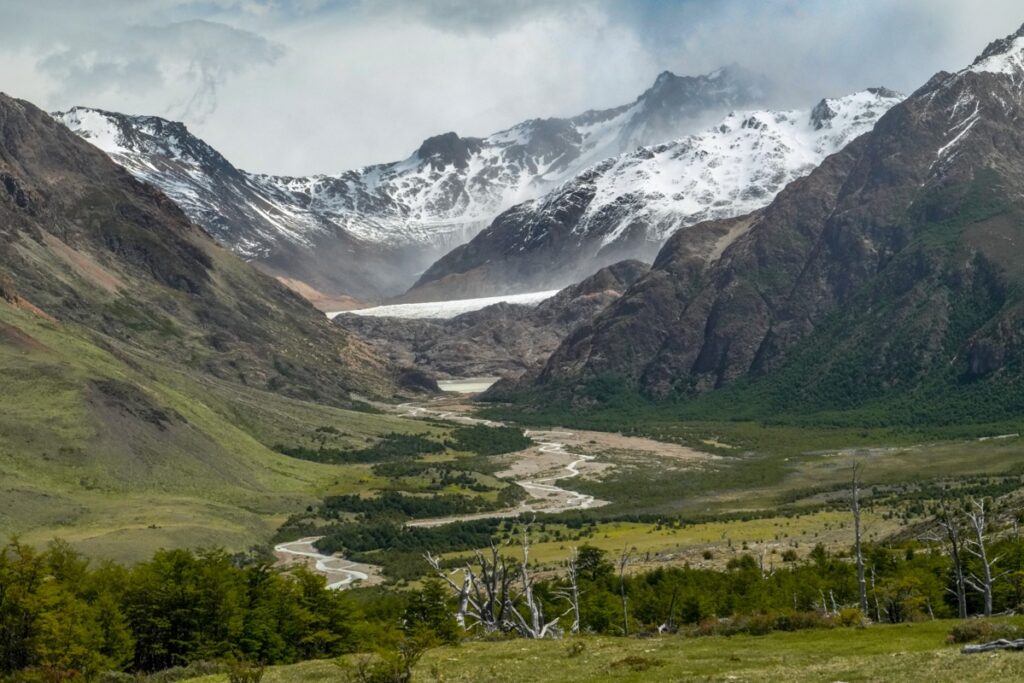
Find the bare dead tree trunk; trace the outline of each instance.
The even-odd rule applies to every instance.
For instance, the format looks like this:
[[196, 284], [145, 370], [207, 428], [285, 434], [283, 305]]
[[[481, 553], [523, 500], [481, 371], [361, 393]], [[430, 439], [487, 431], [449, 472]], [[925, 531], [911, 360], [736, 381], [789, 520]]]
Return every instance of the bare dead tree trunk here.
[[573, 622], [570, 629], [570, 633], [579, 634], [581, 627], [581, 618], [579, 598], [578, 577], [579, 573], [578, 566], [578, 551], [574, 547], [568, 564], [567, 577], [568, 585], [566, 588], [555, 592], [556, 595], [568, 601], [570, 605], [570, 611], [573, 615]]
[[[473, 567], [473, 562], [468, 562], [459, 570], [450, 574], [442, 569], [438, 558], [428, 553], [425, 558], [439, 578], [447, 584], [457, 599], [458, 606], [455, 616], [456, 620], [464, 629], [479, 628], [488, 633], [508, 629], [509, 619], [508, 611], [518, 597], [512, 588], [519, 574], [519, 568], [510, 567], [506, 559], [500, 555], [498, 548], [492, 544], [489, 558], [480, 551], [475, 552], [474, 558], [477, 568]], [[462, 585], [457, 584], [452, 577], [458, 572], [462, 572]]]
[[580, 633], [581, 623], [581, 619], [578, 582], [578, 552], [574, 548], [572, 557], [569, 563], [569, 575], [568, 575], [570, 586], [570, 603], [574, 618], [571, 628], [571, 632], [575, 634]]
[[967, 618], [966, 586], [962, 555], [963, 545], [957, 521], [951, 512], [945, 500], [941, 502], [942, 510], [942, 517], [939, 522], [944, 532], [949, 545], [949, 552], [953, 569], [955, 589], [957, 600], [959, 618], [963, 619]]
[[855, 542], [854, 547], [859, 596], [861, 614], [868, 615], [868, 609], [867, 592], [861, 534], [861, 514], [859, 497], [860, 479], [860, 465], [854, 460], [852, 467], [852, 498], [851, 507], [854, 520]]
[[965, 582], [983, 595], [984, 603], [984, 614], [987, 618], [992, 615], [993, 607], [993, 584], [998, 577], [993, 574], [994, 565], [999, 561], [1000, 557], [989, 558], [985, 545], [986, 519], [986, 510], [985, 501], [971, 500], [973, 510], [966, 515], [973, 533], [973, 538], [968, 539], [965, 543], [965, 549], [979, 560], [981, 567], [981, 576], [971, 573], [965, 577]]
[[962, 654], [967, 654], [982, 653], [997, 650], [1024, 650], [1024, 639], [1012, 640], [1002, 639], [976, 645], [968, 645], [961, 649]]
[[629, 636], [628, 615], [628, 602], [625, 590], [624, 576], [624, 572], [629, 562], [630, 554], [624, 548], [618, 562], [620, 595], [623, 615], [623, 632], [624, 636]]
[[871, 570], [871, 585], [872, 595], [874, 599], [875, 617], [876, 623], [881, 623], [881, 614], [879, 602], [876, 588], [875, 575], [875, 565], [872, 563]]
[[[475, 555], [476, 569], [471, 561], [461, 568], [463, 582], [461, 586], [454, 581], [451, 575], [441, 569], [439, 559], [429, 554], [425, 556], [434, 571], [449, 587], [458, 598], [457, 620], [465, 629], [480, 628], [485, 632], [506, 631], [516, 632], [523, 637], [536, 639], [561, 635], [558, 623], [569, 611], [550, 621], [545, 621], [542, 603], [535, 598], [533, 590], [534, 583], [529, 564], [529, 524], [523, 532], [523, 563], [518, 566], [512, 566], [492, 543], [490, 558], [478, 551]], [[520, 606], [524, 601], [526, 614], [524, 615]], [[518, 592], [514, 586], [517, 582], [522, 586]]]

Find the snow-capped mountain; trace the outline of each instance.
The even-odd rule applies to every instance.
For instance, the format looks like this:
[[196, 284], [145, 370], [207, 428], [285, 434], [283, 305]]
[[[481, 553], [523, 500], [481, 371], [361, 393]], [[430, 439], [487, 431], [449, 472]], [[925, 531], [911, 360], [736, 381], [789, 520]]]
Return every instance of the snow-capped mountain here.
[[[592, 380], [675, 402], [733, 384], [726, 400], [696, 408], [695, 413], [755, 420], [768, 416], [854, 416], [919, 424], [1014, 419], [1020, 415], [1024, 368], [1024, 245], [1022, 233], [1024, 170], [1024, 28], [991, 43], [972, 64], [954, 73], [940, 72], [882, 117], [875, 126], [788, 188], [763, 210], [731, 220], [706, 222], [673, 234], [659, 254], [651, 271], [583, 328], [565, 339], [530, 388], [529, 399], [543, 405], [577, 399], [593, 407]], [[701, 259], [700, 248], [733, 230], [743, 233], [714, 259]]]
[[602, 161], [542, 197], [522, 203], [505, 212], [469, 243], [457, 248], [429, 268], [405, 299], [410, 301], [452, 298], [471, 292], [483, 296], [548, 289], [577, 281], [596, 269], [627, 257], [650, 261], [666, 239], [679, 228], [707, 220], [738, 216], [768, 204], [788, 183], [810, 172], [825, 158], [872, 128], [876, 120], [903, 97], [888, 89], [874, 88], [836, 99], [825, 99], [809, 110], [733, 112], [707, 131], [662, 144], [645, 147]]
[[547, 192], [597, 162], [622, 152], [695, 132], [731, 109], [763, 103], [769, 90], [764, 80], [733, 65], [704, 76], [686, 77], [664, 72], [634, 103], [564, 119], [533, 119], [485, 138], [468, 138], [449, 133], [429, 138], [406, 160], [329, 175], [289, 177], [248, 173], [234, 167], [212, 147], [188, 132], [183, 124], [154, 117], [132, 116], [79, 107], [53, 116], [107, 153], [138, 177], [161, 188], [219, 240], [274, 273], [327, 292], [377, 298], [404, 291], [426, 266], [488, 225], [501, 211]]

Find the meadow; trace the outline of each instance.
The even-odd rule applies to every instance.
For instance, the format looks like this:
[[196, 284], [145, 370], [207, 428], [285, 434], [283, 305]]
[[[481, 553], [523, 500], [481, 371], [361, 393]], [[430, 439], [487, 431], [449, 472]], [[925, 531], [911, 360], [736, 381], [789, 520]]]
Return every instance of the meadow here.
[[[957, 682], [965, 680], [1018, 681], [1024, 676], [1024, 656], [1011, 652], [969, 656], [960, 654], [959, 646], [947, 644], [946, 637], [954, 622], [939, 619], [931, 622], [781, 633], [757, 636], [685, 638], [676, 636], [635, 639], [583, 636], [562, 641], [527, 641], [475, 642], [429, 650], [414, 670], [414, 680], [445, 682], [490, 681], [496, 683], [546, 682], [693, 681], [828, 681], [889, 682], [914, 681]], [[344, 669], [333, 660], [267, 668], [263, 683], [314, 683], [340, 680]], [[196, 683], [221, 683], [227, 676], [218, 675], [192, 679]]]

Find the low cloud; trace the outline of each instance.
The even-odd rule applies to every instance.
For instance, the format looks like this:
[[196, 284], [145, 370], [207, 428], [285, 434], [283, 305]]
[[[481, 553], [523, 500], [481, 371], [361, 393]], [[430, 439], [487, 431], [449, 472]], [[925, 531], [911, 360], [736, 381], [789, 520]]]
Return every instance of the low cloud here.
[[1024, 18], [1019, 0], [758, 0], [642, 0], [157, 0], [99, 0], [75, 4], [62, 0], [0, 0], [0, 56], [9, 67], [0, 73], [0, 89], [53, 109], [79, 104], [182, 119], [235, 163], [250, 170], [295, 174], [328, 172], [405, 157], [427, 136], [452, 129], [464, 135], [484, 135], [530, 117], [563, 116], [631, 101], [665, 68], [681, 74], [705, 73], [727, 63], [740, 63], [786, 89], [780, 106], [807, 106], [819, 98], [878, 84], [910, 93], [937, 71], [962, 68], [991, 40], [1017, 30]]
[[283, 47], [251, 32], [204, 20], [192, 20], [161, 25], [142, 25], [130, 26], [110, 35], [92, 35], [72, 42], [41, 59], [37, 65], [42, 74], [52, 80], [61, 97], [88, 102], [96, 92], [132, 99], [157, 95], [165, 101], [158, 113], [196, 123], [202, 123], [217, 110], [218, 91], [232, 76], [275, 63], [286, 52]]

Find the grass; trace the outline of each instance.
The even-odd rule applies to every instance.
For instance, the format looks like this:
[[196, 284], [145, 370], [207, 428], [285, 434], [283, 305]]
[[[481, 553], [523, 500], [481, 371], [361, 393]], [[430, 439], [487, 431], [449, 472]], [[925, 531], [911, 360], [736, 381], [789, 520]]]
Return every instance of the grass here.
[[[866, 629], [844, 628], [750, 636], [684, 638], [676, 636], [636, 639], [581, 636], [572, 640], [582, 643], [582, 652], [570, 658], [567, 641], [533, 641], [473, 642], [429, 651], [416, 668], [414, 680], [455, 682], [484, 681], [519, 683], [523, 681], [551, 682], [688, 681], [888, 681], [1017, 681], [1024, 678], [1024, 656], [1011, 652], [965, 656], [944, 640], [954, 622], [935, 621], [911, 624], [872, 626]], [[263, 679], [265, 683], [339, 681], [341, 671], [334, 662], [322, 661], [268, 668]], [[227, 679], [223, 675], [193, 679], [198, 683], [218, 683]]]
[[[589, 545], [605, 550], [612, 559], [625, 550], [631, 553], [633, 571], [667, 562], [678, 564], [686, 562], [695, 567], [723, 568], [728, 560], [746, 553], [758, 556], [765, 551], [767, 565], [781, 566], [782, 551], [793, 548], [800, 559], [806, 557], [818, 542], [832, 551], [848, 550], [852, 537], [849, 511], [821, 511], [791, 517], [774, 516], [748, 520], [712, 521], [679, 526], [630, 522], [601, 523], [578, 536], [579, 531], [557, 524], [546, 524], [542, 531], [538, 525], [533, 529], [530, 559], [541, 566], [552, 566], [569, 558], [574, 547]], [[898, 520], [884, 519], [881, 514], [865, 511], [863, 519], [866, 539], [880, 538], [899, 529]], [[519, 546], [509, 546], [508, 555], [519, 557]], [[704, 551], [711, 551], [712, 559], [704, 559]], [[559, 531], [563, 539], [554, 538]], [[462, 553], [451, 553], [452, 558]]]
[[[293, 459], [274, 452], [269, 444], [303, 438], [319, 426], [335, 426], [352, 446], [364, 446], [386, 432], [439, 431], [433, 427], [397, 417], [340, 409], [278, 396], [175, 367], [137, 350], [101, 340], [78, 326], [53, 322], [6, 305], [0, 305], [0, 373], [4, 378], [0, 401], [0, 537], [18, 534], [31, 543], [62, 536], [89, 556], [129, 561], [145, 558], [160, 547], [221, 545], [236, 550], [267, 540], [285, 517], [329, 493], [359, 492], [374, 480], [368, 466], [330, 466]], [[97, 386], [127, 387], [126, 398], [112, 399]]]
[[[681, 515], [691, 517], [771, 510], [783, 506], [794, 508], [818, 507], [826, 500], [844, 496], [854, 457], [863, 467], [863, 479], [866, 486], [918, 483], [942, 478], [954, 481], [965, 477], [1023, 474], [1024, 438], [935, 440], [918, 433], [897, 433], [890, 430], [861, 430], [713, 422], [666, 422], [648, 426], [645, 432], [665, 441], [672, 441], [722, 456], [715, 460], [694, 465], [674, 465], [672, 461], [648, 453], [608, 450], [598, 454], [598, 461], [613, 465], [599, 476], [574, 481], [571, 487], [613, 503], [593, 513], [607, 518], [627, 514]], [[989, 436], [1002, 433], [989, 430]]]

